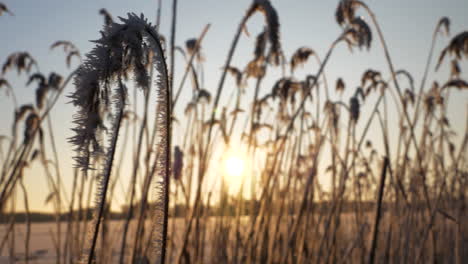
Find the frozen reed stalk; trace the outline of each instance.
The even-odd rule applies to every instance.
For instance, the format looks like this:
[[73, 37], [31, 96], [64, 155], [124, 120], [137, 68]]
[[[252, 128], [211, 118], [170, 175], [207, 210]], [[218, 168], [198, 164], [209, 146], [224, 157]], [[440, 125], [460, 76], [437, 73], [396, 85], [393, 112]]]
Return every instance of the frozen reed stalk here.
[[[157, 83], [158, 112], [156, 118], [160, 140], [157, 147], [160, 152], [157, 162], [158, 174], [162, 178], [157, 181], [158, 191], [158, 206], [156, 210], [158, 230], [155, 234], [156, 258], [164, 260], [167, 229], [167, 220], [170, 153], [170, 106], [167, 72], [164, 54], [155, 28], [142, 16], [138, 16], [132, 13], [126, 18], [119, 18], [122, 23], [110, 22], [101, 33], [101, 39], [94, 41], [96, 45], [86, 57], [75, 78], [76, 91], [70, 96], [73, 104], [78, 108], [74, 122], [76, 126], [73, 130], [76, 134], [69, 140], [74, 146], [77, 153], [76, 162], [78, 167], [85, 171], [90, 169], [91, 160], [100, 157], [105, 157], [105, 163], [98, 181], [98, 186], [96, 198], [97, 206], [93, 220], [94, 224], [90, 231], [89, 244], [84, 256], [84, 262], [93, 263], [95, 256], [95, 246], [104, 209], [106, 198], [120, 126], [124, 111], [127, 94], [124, 82], [128, 75], [132, 74], [135, 81], [135, 86], [146, 92], [151, 87], [149, 74], [150, 62], [154, 63], [159, 76]], [[111, 128], [108, 147], [103, 146], [99, 134], [107, 132], [105, 118], [110, 115]], [[110, 88], [114, 83], [117, 87], [113, 90]]]

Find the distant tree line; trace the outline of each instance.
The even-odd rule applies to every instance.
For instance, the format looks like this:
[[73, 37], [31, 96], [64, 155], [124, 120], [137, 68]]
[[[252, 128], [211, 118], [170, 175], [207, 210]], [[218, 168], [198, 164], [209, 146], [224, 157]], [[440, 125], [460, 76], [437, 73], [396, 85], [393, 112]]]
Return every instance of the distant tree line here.
[[[213, 206], [200, 208], [207, 216], [235, 216], [238, 210], [240, 210], [240, 215], [247, 216], [254, 214], [258, 214], [260, 206], [259, 202], [243, 199], [240, 201], [230, 196], [229, 199], [224, 199]], [[360, 211], [371, 212], [375, 207], [375, 201], [364, 201], [357, 203], [353, 201], [345, 201], [343, 204], [342, 213], [348, 213], [353, 212], [358, 205]], [[29, 217], [32, 222], [49, 222], [57, 220], [55, 213], [31, 212]], [[60, 221], [65, 221], [71, 217], [77, 217], [79, 213], [83, 215], [81, 219], [85, 219], [85, 215], [89, 221], [92, 217], [94, 208], [88, 208], [81, 211], [73, 211], [70, 216], [70, 212], [63, 213], [59, 216]], [[21, 223], [26, 222], [26, 212], [18, 212], [13, 214], [4, 214], [0, 219], [0, 223], [5, 224], [13, 220], [17, 223]], [[185, 217], [190, 213], [187, 209], [187, 205], [180, 203], [170, 207], [169, 213], [170, 217]], [[106, 210], [105, 217], [111, 220], [123, 220], [128, 212], [129, 205], [123, 205], [120, 212], [114, 211]], [[315, 204], [308, 209], [311, 211], [315, 211], [315, 213], [325, 213], [332, 209], [332, 202], [326, 201], [313, 203]], [[415, 206], [415, 202], [412, 202], [413, 208], [424, 210], [424, 204], [419, 201], [419, 206]], [[288, 214], [293, 214], [294, 210], [298, 205], [290, 204]], [[393, 205], [389, 203], [384, 203], [382, 207], [385, 210], [389, 210]], [[150, 207], [154, 205], [151, 203], [146, 205]], [[138, 212], [139, 208], [137, 208], [134, 212]], [[137, 201], [136, 204], [142, 204]], [[132, 218], [136, 217], [133, 214]]]

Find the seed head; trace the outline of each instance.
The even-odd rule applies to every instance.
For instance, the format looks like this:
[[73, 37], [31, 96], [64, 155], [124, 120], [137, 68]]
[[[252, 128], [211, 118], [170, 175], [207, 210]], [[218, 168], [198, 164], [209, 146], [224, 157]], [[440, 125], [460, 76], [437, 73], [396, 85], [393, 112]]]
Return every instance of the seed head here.
[[279, 19], [276, 11], [271, 4], [269, 0], [254, 0], [251, 6], [248, 10], [246, 16], [248, 18], [258, 11], [264, 14], [268, 30], [268, 37], [270, 44], [270, 49], [268, 55], [268, 59], [276, 65], [280, 63], [281, 56], [282, 56], [280, 40], [280, 28]]
[[342, 78], [338, 78], [336, 84], [336, 91], [341, 94], [344, 92], [345, 88], [345, 84]]
[[309, 56], [313, 55], [315, 52], [311, 49], [307, 47], [301, 47], [293, 54], [290, 61], [291, 67], [291, 72], [294, 72], [295, 69], [298, 65], [303, 64], [308, 60]]
[[440, 55], [437, 66], [436, 65], [436, 70], [439, 70], [438, 69], [442, 63], [446, 54], [450, 54], [451, 56], [455, 56], [456, 60], [460, 60], [464, 57], [465, 59], [468, 58], [468, 31], [464, 31], [455, 36], [450, 42], [448, 46], [444, 48]]
[[13, 68], [16, 68], [18, 73], [19, 74], [24, 71], [24, 72], [29, 73], [31, 70], [32, 66], [37, 66], [37, 64], [34, 58], [27, 52], [15, 52], [17, 53], [10, 54], [5, 62], [2, 67], [2, 74], [4, 74], [8, 71]]
[[357, 97], [358, 96], [352, 96], [350, 100], [350, 110], [351, 120], [355, 123], [358, 121], [360, 113], [360, 106], [359, 101]]
[[227, 69], [228, 72], [234, 77], [236, 81], [236, 85], [239, 87], [241, 87], [242, 83], [242, 75], [243, 75], [241, 71], [237, 68], [232, 66], [229, 66]]
[[174, 150], [174, 156], [173, 171], [173, 175], [176, 180], [180, 180], [182, 175], [183, 165], [183, 160], [184, 154], [180, 148], [178, 147], [180, 146], [176, 146]]

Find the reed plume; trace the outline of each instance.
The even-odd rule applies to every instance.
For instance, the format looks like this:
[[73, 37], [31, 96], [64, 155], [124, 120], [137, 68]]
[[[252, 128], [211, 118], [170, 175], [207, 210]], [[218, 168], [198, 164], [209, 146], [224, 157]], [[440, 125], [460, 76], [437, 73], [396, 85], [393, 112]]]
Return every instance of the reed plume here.
[[[261, 12], [264, 14], [267, 27], [267, 31], [265, 32], [268, 36], [269, 41], [271, 45], [270, 49], [267, 56], [270, 60], [272, 62], [277, 65], [280, 63], [282, 52], [281, 53], [280, 34], [279, 30], [280, 28], [279, 19], [276, 11], [271, 4], [269, 0], [254, 0], [246, 15], [247, 20], [251, 16], [256, 12]], [[264, 39], [265, 35], [261, 38]]]
[[305, 47], [301, 47], [293, 54], [290, 60], [291, 70], [293, 73], [297, 66], [298, 66], [305, 63], [309, 57], [315, 53], [311, 48]]
[[[468, 31], [464, 31], [455, 36], [450, 42], [448, 46], [444, 48], [440, 55], [436, 69], [438, 69], [442, 63], [446, 55], [447, 54], [451, 54], [449, 55], [455, 56], [456, 60], [460, 60], [464, 57], [466, 60], [468, 57]], [[446, 23], [441, 22], [442, 25], [445, 25]], [[448, 33], [448, 28], [447, 31]]]
[[[127, 99], [127, 89], [123, 79], [129, 74], [133, 74], [135, 81], [135, 86], [144, 91], [151, 88], [147, 61], [151, 61], [159, 75], [157, 82], [158, 102], [158, 111], [156, 119], [159, 133], [157, 171], [160, 178], [157, 183], [158, 189], [158, 204], [155, 209], [158, 216], [156, 222], [160, 228], [156, 234], [156, 250], [157, 258], [164, 258], [165, 244], [167, 232], [167, 214], [170, 156], [170, 104], [167, 77], [164, 54], [155, 29], [142, 15], [128, 14], [128, 18], [120, 18], [122, 24], [114, 22], [106, 26], [101, 33], [102, 37], [95, 42], [96, 46], [86, 57], [85, 61], [79, 69], [75, 78], [76, 91], [71, 95], [72, 102], [78, 109], [74, 122], [77, 126], [73, 129], [76, 134], [69, 141], [75, 146], [77, 166], [87, 172], [90, 168], [91, 160], [105, 157], [104, 167], [99, 178], [96, 196], [97, 206], [93, 219], [94, 223], [90, 233], [90, 245], [84, 257], [87, 263], [93, 263], [95, 256], [95, 247], [106, 199], [120, 127]], [[99, 135], [107, 132], [106, 119], [106, 113], [111, 116], [110, 121], [109, 147], [104, 147]], [[114, 90], [110, 89], [113, 84], [117, 86]]]

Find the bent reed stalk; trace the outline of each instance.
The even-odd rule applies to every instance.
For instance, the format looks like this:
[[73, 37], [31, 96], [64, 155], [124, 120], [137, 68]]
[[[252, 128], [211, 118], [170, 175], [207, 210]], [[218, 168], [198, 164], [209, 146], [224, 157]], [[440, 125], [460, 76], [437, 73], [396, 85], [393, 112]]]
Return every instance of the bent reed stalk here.
[[[135, 79], [135, 86], [143, 90], [151, 89], [148, 67], [144, 65], [144, 61], [150, 61], [149, 66], [155, 65], [158, 74], [157, 87], [159, 110], [156, 117], [158, 127], [159, 139], [157, 146], [159, 154], [157, 162], [159, 180], [156, 185], [158, 190], [157, 205], [154, 210], [157, 217], [155, 221], [159, 231], [155, 233], [156, 258], [163, 263], [165, 258], [167, 230], [167, 224], [169, 196], [170, 132], [171, 101], [169, 91], [167, 68], [162, 47], [155, 29], [142, 15], [128, 14], [128, 18], [120, 18], [123, 24], [113, 23], [106, 26], [102, 32], [102, 38], [96, 41], [97, 45], [88, 55], [84, 63], [80, 68], [75, 79], [76, 91], [72, 94], [73, 104], [78, 107], [78, 112], [75, 122], [77, 126], [74, 130], [76, 135], [69, 140], [80, 155], [75, 158], [79, 167], [83, 170], [88, 170], [90, 166], [90, 160], [105, 155], [106, 163], [98, 182], [97, 196], [97, 210], [93, 218], [93, 226], [90, 233], [91, 237], [89, 248], [84, 257], [84, 261], [90, 264], [95, 260], [95, 248], [100, 225], [106, 203], [106, 199], [121, 122], [126, 103], [127, 89], [122, 80], [129, 73], [133, 74]], [[116, 116], [110, 120], [113, 129], [109, 138], [111, 145], [105, 150], [96, 134], [105, 129], [105, 112]], [[114, 81], [118, 81], [118, 88], [111, 92], [110, 86]]]

